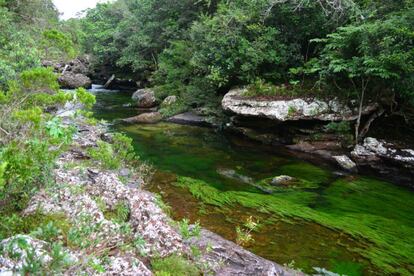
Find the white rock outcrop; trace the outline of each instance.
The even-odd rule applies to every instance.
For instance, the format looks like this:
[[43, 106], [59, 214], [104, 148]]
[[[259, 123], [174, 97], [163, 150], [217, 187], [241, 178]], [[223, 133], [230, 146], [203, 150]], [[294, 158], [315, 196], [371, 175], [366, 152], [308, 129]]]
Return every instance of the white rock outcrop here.
[[373, 161], [377, 160], [382, 159], [393, 161], [401, 164], [408, 168], [414, 168], [414, 150], [410, 149], [400, 149], [393, 144], [389, 143], [385, 141], [370, 137], [366, 137], [362, 145], [356, 145], [354, 149], [351, 153], [352, 156], [360, 160]]
[[[281, 121], [313, 120], [330, 121], [351, 121], [356, 119], [358, 115], [356, 110], [354, 110], [347, 106], [342, 104], [337, 100], [324, 101], [316, 99], [304, 99], [300, 98], [285, 100], [260, 100], [244, 97], [245, 89], [234, 89], [227, 93], [222, 100], [222, 108], [237, 115], [246, 116], [261, 117]], [[363, 114], [369, 114], [377, 109], [377, 105], [371, 105], [364, 108]]]

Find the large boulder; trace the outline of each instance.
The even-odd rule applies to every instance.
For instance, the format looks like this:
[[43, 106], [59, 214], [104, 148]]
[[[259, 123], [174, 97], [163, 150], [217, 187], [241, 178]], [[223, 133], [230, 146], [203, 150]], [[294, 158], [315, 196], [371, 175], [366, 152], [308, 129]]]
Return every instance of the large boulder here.
[[162, 115], [158, 112], [151, 112], [149, 113], [144, 113], [137, 116], [132, 117], [124, 119], [122, 119], [122, 122], [129, 124], [139, 123], [146, 124], [152, 124], [157, 123], [162, 120]]
[[79, 57], [67, 62], [59, 62], [47, 60], [43, 60], [42, 62], [42, 66], [47, 67], [51, 67], [53, 68], [55, 72], [60, 73], [70, 72], [76, 74], [80, 74], [87, 75], [90, 73], [89, 68], [90, 64], [89, 59], [86, 55], [86, 57]]
[[137, 107], [144, 108], [150, 108], [156, 106], [156, 100], [154, 91], [150, 89], [138, 89], [132, 96], [132, 100], [136, 102]]
[[82, 74], [77, 74], [70, 72], [65, 72], [65, 73], [61, 75], [58, 79], [59, 85], [60, 83], [61, 88], [66, 89], [74, 89], [82, 87], [87, 89], [91, 88], [92, 84], [92, 82], [90, 78]]
[[75, 74], [81, 74], [85, 75], [89, 74], [89, 60], [86, 58], [77, 58], [73, 60], [72, 60], [66, 64], [67, 66], [66, 71], [71, 72]]
[[[358, 115], [357, 110], [342, 104], [337, 100], [324, 101], [316, 99], [299, 98], [283, 100], [267, 100], [248, 98], [244, 96], [246, 89], [234, 89], [227, 93], [222, 100], [222, 106], [225, 111], [231, 112], [237, 115], [255, 117], [266, 118], [279, 121], [318, 120], [323, 121], [351, 121], [357, 119]], [[373, 104], [365, 107], [362, 113], [365, 115], [371, 113], [377, 109], [377, 105]]]

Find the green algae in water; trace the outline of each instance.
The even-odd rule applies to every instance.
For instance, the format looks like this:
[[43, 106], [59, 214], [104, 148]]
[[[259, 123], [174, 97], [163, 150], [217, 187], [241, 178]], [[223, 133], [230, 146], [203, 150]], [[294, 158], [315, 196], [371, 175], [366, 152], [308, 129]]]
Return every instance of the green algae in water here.
[[[313, 266], [325, 267], [335, 272], [358, 275], [361, 270], [358, 264], [366, 265], [366, 261], [358, 256], [363, 255], [378, 268], [372, 274], [414, 274], [413, 243], [413, 211], [414, 204], [412, 192], [387, 183], [365, 178], [343, 178], [336, 180], [329, 171], [302, 161], [290, 156], [237, 138], [225, 136], [208, 129], [162, 123], [156, 125], [116, 126], [118, 130], [124, 131], [133, 138], [137, 154], [144, 160], [153, 163], [157, 169], [186, 177], [180, 177], [178, 182], [183, 188], [170, 185], [176, 177], [169, 178], [168, 182], [162, 183], [160, 193], [170, 198], [168, 202], [174, 209], [182, 213], [180, 218], [190, 217], [195, 221], [199, 218], [209, 225], [209, 229], [221, 234], [227, 238], [232, 239], [235, 225], [247, 215], [259, 216], [267, 221], [261, 230], [263, 234], [254, 236], [258, 244], [250, 248], [257, 254], [281, 263], [287, 263], [297, 258], [297, 264], [310, 273]], [[266, 194], [250, 185], [226, 178], [217, 173], [218, 169], [231, 169], [242, 175], [252, 178], [256, 182], [279, 175], [289, 175], [311, 183], [313, 188], [304, 187], [271, 195]], [[129, 117], [138, 114], [136, 110], [119, 108], [122, 101], [131, 102], [128, 97], [114, 93], [115, 101], [109, 94], [101, 99], [98, 95], [98, 103], [105, 107], [97, 112], [99, 118], [114, 119]], [[353, 237], [354, 241], [341, 240], [344, 236]], [[161, 186], [159, 181], [150, 186], [155, 187]], [[366, 266], [362, 273], [367, 274]]]
[[287, 162], [287, 160], [281, 157], [266, 155], [260, 150], [251, 150], [235, 149], [228, 143], [223, 135], [216, 133], [209, 129], [197, 127], [185, 126], [163, 123], [155, 125], [141, 125], [123, 126], [119, 129], [134, 138], [134, 146], [141, 159], [151, 162], [160, 170], [173, 172], [177, 174], [204, 180], [208, 182], [213, 186], [221, 190], [242, 190], [254, 192], [259, 192], [255, 187], [247, 185], [231, 179], [226, 179], [217, 172], [221, 169], [234, 169], [243, 174], [247, 174], [259, 179], [268, 175], [269, 168], [277, 167]]
[[[179, 178], [179, 185], [189, 187], [192, 194], [201, 201], [221, 208], [230, 210], [238, 205], [268, 214], [273, 214], [290, 219], [298, 218], [320, 224], [326, 227], [344, 232], [358, 240], [359, 248], [350, 248], [346, 250], [355, 251], [369, 259], [371, 263], [380, 269], [391, 273], [408, 274], [412, 272], [413, 257], [410, 253], [409, 245], [413, 243], [409, 236], [413, 236], [412, 227], [400, 228], [401, 232], [391, 230], [399, 226], [401, 216], [413, 217], [405, 206], [399, 216], [391, 220], [384, 220], [387, 216], [375, 211], [386, 200], [390, 205], [398, 204], [400, 198], [405, 198], [412, 209], [413, 205], [408, 198], [412, 198], [412, 193], [388, 183], [360, 178], [359, 181], [368, 182], [361, 186], [372, 187], [366, 193], [371, 199], [344, 197], [338, 189], [344, 182], [351, 187], [358, 184], [356, 180], [341, 179], [333, 182], [333, 177], [329, 171], [304, 162], [293, 161], [282, 157], [272, 158], [261, 151], [234, 149], [221, 140], [225, 138], [220, 135], [213, 136], [208, 130], [192, 127], [159, 124], [155, 126], [130, 126], [122, 129], [137, 139], [135, 145], [143, 160], [150, 160], [160, 169], [187, 176], [192, 178]], [[282, 191], [272, 195], [265, 194], [249, 185], [228, 180], [217, 174], [217, 168], [232, 168], [236, 171], [252, 177], [258, 182], [262, 179], [280, 175], [290, 175], [308, 184], [301, 188], [288, 191]], [[373, 193], [369, 195], [375, 189], [386, 191], [390, 196], [385, 198]], [[401, 250], [394, 246], [394, 240], [400, 240]], [[355, 208], [362, 208], [363, 204], [367, 206], [362, 212], [355, 212]], [[388, 214], [399, 213], [394, 207], [389, 209]], [[345, 187], [346, 194], [355, 192]], [[262, 160], [258, 164], [252, 161]]]
[[310, 182], [316, 185], [320, 185], [328, 182], [331, 177], [330, 173], [324, 169], [320, 168], [308, 163], [301, 162], [297, 162], [285, 165], [275, 170], [281, 175], [288, 175], [296, 178], [300, 180]]
[[[327, 227], [347, 233], [359, 241], [362, 246], [354, 249], [367, 258], [377, 267], [388, 273], [393, 273], [411, 276], [414, 271], [414, 228], [413, 223], [414, 215], [412, 211], [414, 206], [410, 192], [387, 183], [366, 178], [348, 179], [341, 179], [335, 182], [323, 192], [323, 196], [329, 204], [315, 209], [307, 206], [314, 205], [319, 196], [314, 193], [303, 191], [299, 191], [270, 195], [256, 194], [240, 191], [230, 191], [222, 192], [204, 182], [186, 177], [178, 177], [177, 185], [188, 188], [191, 193], [198, 199], [208, 204], [228, 208], [238, 205], [291, 219], [299, 218], [315, 222]], [[364, 191], [355, 194], [355, 189]], [[382, 207], [384, 201], [391, 202]], [[379, 197], [377, 193], [384, 193]], [[375, 191], [372, 195], [369, 191]], [[401, 205], [402, 209], [397, 210]]]

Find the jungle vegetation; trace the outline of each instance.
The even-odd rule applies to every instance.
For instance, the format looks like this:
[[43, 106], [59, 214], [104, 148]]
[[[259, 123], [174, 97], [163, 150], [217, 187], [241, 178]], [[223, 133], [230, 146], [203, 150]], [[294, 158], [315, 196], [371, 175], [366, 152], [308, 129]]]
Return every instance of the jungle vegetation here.
[[[383, 0], [183, 0], [118, 0], [111, 3], [100, 4], [94, 9], [89, 10], [81, 23], [81, 30], [86, 36], [82, 43], [84, 51], [92, 54], [97, 68], [105, 66], [114, 72], [125, 74], [139, 80], [148, 80], [161, 99], [169, 95], [180, 96], [183, 104], [189, 107], [212, 106], [218, 102], [218, 98], [232, 87], [253, 84], [280, 86], [302, 93], [322, 94], [326, 97], [335, 97], [354, 102], [356, 106], [365, 105], [370, 102], [379, 102], [386, 111], [400, 115], [409, 122], [414, 102], [414, 31], [414, 9], [412, 0], [387, 1]], [[256, 94], [267, 93], [255, 88]], [[281, 89], [272, 89], [277, 93]]]

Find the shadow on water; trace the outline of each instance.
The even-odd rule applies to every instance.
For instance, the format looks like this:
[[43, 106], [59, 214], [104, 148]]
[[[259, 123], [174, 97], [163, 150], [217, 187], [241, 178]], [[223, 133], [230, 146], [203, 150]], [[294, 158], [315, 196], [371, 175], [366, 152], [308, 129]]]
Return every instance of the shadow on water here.
[[[375, 275], [384, 274], [383, 268], [394, 274], [409, 274], [414, 271], [414, 202], [412, 192], [396, 186], [356, 175], [340, 177], [334, 174], [328, 164], [319, 163], [313, 164], [296, 157], [280, 148], [274, 148], [258, 145], [237, 137], [227, 136], [212, 129], [162, 123], [155, 125], [116, 126], [117, 130], [124, 132], [134, 140], [134, 146], [141, 159], [152, 163], [158, 170], [148, 187], [151, 191], [161, 194], [165, 202], [172, 207], [172, 217], [178, 220], [188, 218], [193, 222], [199, 220], [203, 226], [231, 240], [236, 240], [235, 227], [242, 225], [250, 215], [260, 222], [260, 228], [253, 234], [254, 242], [245, 247], [259, 255], [282, 264], [290, 264], [311, 274], [313, 267], [323, 267], [335, 272], [350, 275]], [[97, 91], [96, 118], [110, 120], [134, 116], [138, 111], [123, 105], [130, 102], [131, 93], [104, 91]], [[300, 185], [276, 191], [271, 195], [257, 188], [257, 183], [277, 175], [289, 175], [301, 180]], [[232, 204], [222, 204], [222, 198], [228, 200]]]

